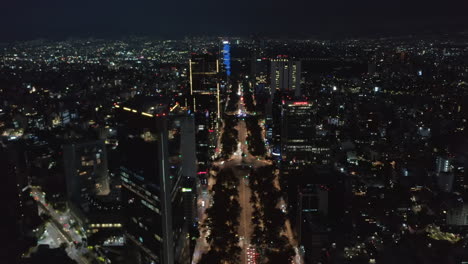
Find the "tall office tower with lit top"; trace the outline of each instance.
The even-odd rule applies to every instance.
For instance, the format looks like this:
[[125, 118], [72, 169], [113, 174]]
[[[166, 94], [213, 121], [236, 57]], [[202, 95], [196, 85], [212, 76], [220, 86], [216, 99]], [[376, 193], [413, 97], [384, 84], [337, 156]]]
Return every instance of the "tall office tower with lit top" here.
[[283, 55], [280, 55], [276, 58], [271, 60], [270, 81], [270, 89], [273, 95], [277, 90], [284, 92], [289, 92], [294, 93], [295, 96], [301, 96], [301, 61], [295, 61]]
[[219, 122], [217, 122], [221, 117], [220, 81], [219, 79], [220, 67], [220, 63], [218, 57], [212, 54], [192, 54], [189, 64], [190, 72], [189, 78], [190, 86], [190, 100], [189, 105], [195, 116], [196, 138], [197, 166], [198, 172], [206, 172], [208, 168], [208, 164], [210, 157], [214, 154], [218, 128]]
[[201, 112], [208, 111], [215, 114], [218, 119], [220, 116], [220, 107], [218, 103], [219, 95], [219, 77], [220, 67], [219, 60], [215, 55], [209, 54], [193, 54], [189, 62], [190, 77], [190, 93], [192, 101], [190, 104], [194, 112], [201, 111]]
[[292, 164], [299, 164], [303, 165], [308, 164], [312, 161], [312, 150], [313, 146], [312, 142], [314, 129], [312, 117], [312, 109], [313, 105], [311, 101], [283, 101], [282, 104], [281, 145], [282, 159], [284, 163]]

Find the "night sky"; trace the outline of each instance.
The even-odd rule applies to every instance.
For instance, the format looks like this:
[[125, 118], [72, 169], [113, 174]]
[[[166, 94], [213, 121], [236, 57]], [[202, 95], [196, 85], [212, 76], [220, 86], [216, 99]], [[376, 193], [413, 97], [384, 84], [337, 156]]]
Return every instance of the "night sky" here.
[[468, 30], [468, 0], [329, 0], [325, 1], [307, 0], [242, 0], [232, 1], [198, 0], [160, 1], [154, 0], [1, 0], [0, 17], [0, 41], [8, 41], [38, 38], [97, 37], [119, 37], [133, 34], [166, 37], [182, 37], [186, 35], [212, 34], [214, 35], [259, 34], [280, 36], [297, 35], [344, 36], [374, 34], [393, 34]]

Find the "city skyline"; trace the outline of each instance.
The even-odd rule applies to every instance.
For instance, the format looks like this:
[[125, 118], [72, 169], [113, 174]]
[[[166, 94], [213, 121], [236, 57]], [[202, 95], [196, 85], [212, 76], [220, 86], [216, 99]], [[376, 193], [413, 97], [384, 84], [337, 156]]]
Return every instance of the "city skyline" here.
[[334, 0], [330, 2], [268, 1], [220, 3], [210, 0], [199, 2], [88, 1], [66, 2], [47, 0], [39, 3], [8, 3], [9, 13], [0, 18], [4, 32], [0, 32], [0, 208], [5, 220], [0, 233], [6, 244], [0, 248], [0, 264], [422, 264], [468, 264], [468, 34], [461, 19], [464, 4], [451, 1], [441, 5], [433, 1], [357, 1]]

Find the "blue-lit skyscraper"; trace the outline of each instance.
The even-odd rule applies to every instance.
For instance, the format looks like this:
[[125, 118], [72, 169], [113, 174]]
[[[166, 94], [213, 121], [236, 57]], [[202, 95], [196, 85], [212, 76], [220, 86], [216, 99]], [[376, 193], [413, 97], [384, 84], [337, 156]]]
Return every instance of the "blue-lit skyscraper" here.
[[225, 67], [227, 76], [230, 76], [231, 74], [231, 70], [230, 45], [229, 41], [223, 41], [223, 63]]

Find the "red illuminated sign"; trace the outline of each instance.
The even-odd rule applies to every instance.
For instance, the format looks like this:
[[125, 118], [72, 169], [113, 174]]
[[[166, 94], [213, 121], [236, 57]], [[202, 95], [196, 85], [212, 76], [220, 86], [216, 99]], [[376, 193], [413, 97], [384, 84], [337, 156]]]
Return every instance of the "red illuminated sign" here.
[[307, 102], [295, 102], [292, 104], [297, 105], [309, 105], [309, 103]]

